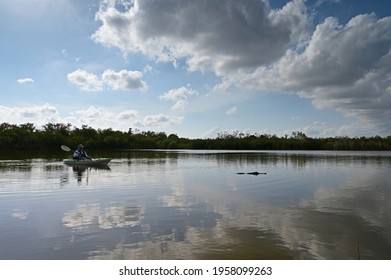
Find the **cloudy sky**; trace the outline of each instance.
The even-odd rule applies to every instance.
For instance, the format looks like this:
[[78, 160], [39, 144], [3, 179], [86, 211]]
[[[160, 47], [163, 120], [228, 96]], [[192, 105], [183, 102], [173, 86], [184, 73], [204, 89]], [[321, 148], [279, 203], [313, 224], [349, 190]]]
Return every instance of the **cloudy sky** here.
[[106, 128], [174, 133], [181, 137], [195, 138], [216, 137], [218, 132], [227, 131], [283, 135], [300, 130], [313, 137], [391, 135], [391, 2], [382, 0], [296, 0], [292, 1], [276, 0], [196, 0], [0, 0], [0, 123], [20, 124], [30, 122], [38, 127], [49, 122], [70, 123], [78, 128], [83, 124], [96, 128]]

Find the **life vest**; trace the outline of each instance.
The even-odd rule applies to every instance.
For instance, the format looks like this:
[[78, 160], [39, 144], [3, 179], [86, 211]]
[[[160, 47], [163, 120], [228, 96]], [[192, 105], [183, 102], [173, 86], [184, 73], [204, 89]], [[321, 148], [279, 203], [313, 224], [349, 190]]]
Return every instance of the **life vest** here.
[[87, 159], [89, 158], [85, 151], [77, 149], [73, 154], [73, 158], [76, 159], [86, 158]]

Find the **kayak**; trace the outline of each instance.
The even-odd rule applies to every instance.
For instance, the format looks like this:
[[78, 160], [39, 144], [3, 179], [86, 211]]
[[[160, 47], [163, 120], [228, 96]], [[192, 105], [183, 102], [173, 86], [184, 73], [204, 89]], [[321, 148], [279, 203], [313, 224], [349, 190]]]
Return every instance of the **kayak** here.
[[77, 160], [71, 159], [65, 159], [64, 158], [63, 163], [70, 166], [103, 166], [108, 164], [111, 160], [110, 158], [98, 158], [94, 159], [90, 159], [92, 160], [86, 159]]
[[99, 166], [106, 165], [112, 160], [109, 158], [98, 158], [94, 159], [90, 159], [92, 160], [86, 159], [79, 160], [69, 159], [64, 159], [63, 162], [64, 164], [72, 166]]

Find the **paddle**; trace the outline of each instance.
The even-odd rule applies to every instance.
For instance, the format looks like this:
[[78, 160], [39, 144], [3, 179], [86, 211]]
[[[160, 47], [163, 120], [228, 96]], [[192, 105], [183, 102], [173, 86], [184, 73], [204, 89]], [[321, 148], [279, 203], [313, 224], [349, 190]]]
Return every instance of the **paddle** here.
[[67, 152], [70, 152], [71, 150], [68, 146], [64, 145], [63, 146], [62, 144], [61, 149]]

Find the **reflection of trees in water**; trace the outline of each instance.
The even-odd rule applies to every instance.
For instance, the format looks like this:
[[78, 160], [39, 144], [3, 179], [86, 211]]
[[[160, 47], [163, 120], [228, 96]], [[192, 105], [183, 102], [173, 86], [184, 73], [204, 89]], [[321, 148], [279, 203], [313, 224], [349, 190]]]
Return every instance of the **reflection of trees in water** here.
[[32, 170], [33, 166], [33, 160], [29, 159], [27, 160], [0, 160], [0, 173], [7, 172], [29, 172]]
[[282, 165], [291, 166], [300, 169], [304, 168], [308, 165], [313, 164], [323, 164], [331, 166], [338, 165], [349, 165], [353, 164], [365, 167], [367, 164], [386, 165], [391, 165], [391, 158], [376, 155], [348, 154], [345, 155], [337, 152], [334, 154], [328, 154], [320, 152], [319, 154], [294, 152], [272, 152], [222, 152], [191, 155], [207, 161], [216, 160], [219, 165], [226, 166], [232, 166], [232, 165], [240, 167], [251, 165], [271, 166]]

